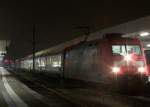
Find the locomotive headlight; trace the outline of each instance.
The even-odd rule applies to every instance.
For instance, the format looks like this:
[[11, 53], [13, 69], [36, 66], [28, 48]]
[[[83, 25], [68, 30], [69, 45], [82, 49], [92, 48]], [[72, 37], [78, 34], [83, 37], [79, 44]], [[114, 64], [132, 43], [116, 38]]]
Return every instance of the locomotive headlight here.
[[139, 67], [138, 70], [138, 72], [143, 73], [145, 72], [145, 68], [143, 67]]
[[112, 70], [112, 72], [117, 73], [121, 70], [120, 69], [119, 67], [113, 67]]
[[124, 58], [124, 60], [129, 61], [133, 60], [132, 59], [131, 55], [125, 55]]

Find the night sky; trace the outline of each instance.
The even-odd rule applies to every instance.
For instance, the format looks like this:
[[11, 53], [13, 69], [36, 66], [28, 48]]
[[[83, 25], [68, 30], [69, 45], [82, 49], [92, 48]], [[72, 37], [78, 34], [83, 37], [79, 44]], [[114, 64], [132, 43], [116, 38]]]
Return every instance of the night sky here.
[[82, 35], [84, 33], [75, 27], [80, 26], [90, 26], [92, 32], [115, 25], [120, 24], [132, 20], [149, 15], [150, 11], [149, 3], [143, 0], [140, 2], [137, 0], [96, 0], [98, 1], [90, 0], [54, 0], [40, 0], [42, 1], [34, 0], [27, 0], [9, 1], [5, 1], [0, 3], [0, 39], [11, 39], [12, 42], [9, 48], [8, 55], [14, 58], [18, 58], [26, 56], [32, 52], [32, 43], [31, 45], [32, 37], [32, 27], [34, 23], [36, 26], [36, 41], [37, 45], [36, 46], [37, 50], [44, 49], [74, 38]]

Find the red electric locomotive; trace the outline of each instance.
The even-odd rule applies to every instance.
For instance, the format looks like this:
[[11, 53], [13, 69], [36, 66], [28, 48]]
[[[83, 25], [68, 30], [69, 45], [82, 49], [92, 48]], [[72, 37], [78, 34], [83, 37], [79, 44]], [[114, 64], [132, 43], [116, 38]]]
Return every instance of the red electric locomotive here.
[[108, 36], [109, 43], [111, 46], [112, 53], [110, 56], [111, 60], [111, 64], [110, 62], [112, 72], [114, 75], [117, 81], [117, 82], [121, 88], [125, 89], [128, 92], [132, 92], [141, 91], [141, 89], [143, 89], [147, 79], [148, 75], [147, 66], [144, 54], [144, 50], [139, 39], [137, 38], [124, 38], [118, 37]]
[[111, 46], [111, 48], [112, 52], [110, 56], [111, 60], [111, 64], [110, 62], [112, 68], [111, 68], [113, 73], [117, 75], [123, 75], [127, 74], [132, 76], [137, 75], [145, 76], [148, 75], [146, 61], [144, 55], [144, 53], [143, 48], [139, 39], [135, 38], [126, 38], [116, 37], [110, 36], [109, 38], [108, 36], [109, 43]]
[[107, 34], [106, 36], [101, 39], [84, 43], [77, 46], [72, 47], [72, 49], [67, 51], [66, 52], [65, 62], [64, 67], [65, 76], [70, 78], [83, 80], [96, 82], [100, 82], [106, 84], [110, 84], [110, 82], [113, 86], [115, 82], [116, 84], [124, 90], [129, 91], [134, 89], [134, 93], [135, 91], [136, 93], [135, 86], [138, 90], [142, 88], [145, 81], [145, 78], [147, 78], [148, 74], [145, 57], [144, 56], [143, 48], [139, 39], [135, 38], [121, 37], [121, 34]]

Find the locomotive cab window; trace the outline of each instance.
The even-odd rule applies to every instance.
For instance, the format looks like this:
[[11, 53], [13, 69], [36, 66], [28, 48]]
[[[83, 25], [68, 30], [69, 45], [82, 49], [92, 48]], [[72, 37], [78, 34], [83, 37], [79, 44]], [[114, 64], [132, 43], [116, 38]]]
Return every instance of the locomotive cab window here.
[[141, 55], [141, 51], [140, 46], [136, 45], [112, 45], [112, 51], [113, 55], [123, 55], [132, 54], [133, 53], [137, 55]]
[[136, 45], [129, 45], [125, 46], [127, 47], [127, 53], [129, 54], [133, 53], [137, 55], [141, 55], [141, 51], [140, 46]]
[[126, 53], [125, 46], [123, 45], [112, 45], [112, 53], [115, 55], [125, 55]]

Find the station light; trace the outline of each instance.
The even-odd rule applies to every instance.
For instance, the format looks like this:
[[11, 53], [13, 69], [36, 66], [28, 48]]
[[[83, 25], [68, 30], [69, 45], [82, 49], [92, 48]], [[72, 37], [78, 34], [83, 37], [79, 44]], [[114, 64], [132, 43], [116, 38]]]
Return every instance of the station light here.
[[139, 34], [141, 35], [139, 36], [144, 37], [149, 35], [149, 32], [143, 32]]
[[150, 44], [145, 45], [148, 47], [150, 47]]

